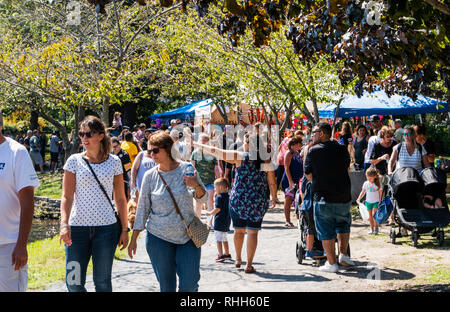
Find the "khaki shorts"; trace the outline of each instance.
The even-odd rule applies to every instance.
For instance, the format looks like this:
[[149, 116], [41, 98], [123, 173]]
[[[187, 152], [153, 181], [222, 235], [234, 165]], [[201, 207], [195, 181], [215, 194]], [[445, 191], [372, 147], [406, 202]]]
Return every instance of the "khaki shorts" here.
[[12, 254], [16, 244], [15, 243], [11, 244], [6, 244], [0, 245], [0, 292], [25, 292], [27, 288], [28, 282], [28, 267], [27, 265], [22, 268], [18, 271], [14, 271], [14, 267], [15, 266], [11, 265], [12, 261]]
[[30, 156], [32, 160], [34, 166], [35, 165], [43, 165], [43, 160], [41, 154], [38, 152], [30, 152]]

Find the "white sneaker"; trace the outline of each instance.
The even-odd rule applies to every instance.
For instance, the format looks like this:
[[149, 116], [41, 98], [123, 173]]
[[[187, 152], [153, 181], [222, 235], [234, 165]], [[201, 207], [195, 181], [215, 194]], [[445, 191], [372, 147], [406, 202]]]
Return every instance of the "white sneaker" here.
[[355, 264], [347, 255], [341, 254], [339, 255], [339, 259], [338, 261], [340, 265], [347, 266], [354, 266]]
[[334, 273], [338, 272], [339, 268], [339, 267], [336, 263], [332, 265], [331, 266], [327, 260], [325, 264], [318, 269], [323, 272]]

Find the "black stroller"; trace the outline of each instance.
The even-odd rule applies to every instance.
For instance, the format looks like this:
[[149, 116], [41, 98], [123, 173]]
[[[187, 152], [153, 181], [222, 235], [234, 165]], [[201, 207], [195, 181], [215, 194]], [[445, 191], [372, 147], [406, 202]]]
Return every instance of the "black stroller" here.
[[[406, 167], [397, 169], [392, 175], [389, 180], [389, 192], [394, 209], [393, 214], [395, 223], [391, 228], [390, 237], [390, 242], [395, 244], [397, 237], [402, 237], [401, 228], [411, 231], [411, 237], [414, 248], [416, 247], [421, 233], [422, 234], [431, 232], [437, 228], [436, 235], [439, 247], [443, 245], [444, 239], [444, 232], [443, 228], [449, 223], [449, 211], [445, 193], [446, 185], [446, 180], [445, 173], [432, 167], [424, 169], [420, 175], [415, 169]], [[444, 208], [429, 209], [424, 207], [423, 200], [424, 194], [429, 194], [441, 198]], [[399, 231], [397, 234], [395, 224], [399, 227]]]
[[[302, 264], [304, 259], [306, 258], [307, 245], [306, 244], [307, 228], [306, 211], [301, 209], [302, 200], [300, 194], [300, 190], [298, 190], [295, 195], [295, 201], [294, 199], [295, 207], [295, 212], [298, 217], [298, 225], [299, 235], [300, 239], [296, 242], [296, 255], [298, 264]], [[314, 235], [314, 242], [313, 247], [319, 251], [323, 251], [323, 247], [321, 241], [317, 239], [317, 235]], [[315, 265], [319, 266], [321, 261], [324, 257], [314, 257]]]

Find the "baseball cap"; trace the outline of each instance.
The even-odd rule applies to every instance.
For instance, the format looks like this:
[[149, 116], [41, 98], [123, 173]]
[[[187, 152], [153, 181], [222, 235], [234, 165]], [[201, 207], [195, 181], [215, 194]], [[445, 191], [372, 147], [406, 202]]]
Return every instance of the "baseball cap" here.
[[400, 119], [395, 119], [396, 120], [393, 122], [398, 123], [402, 124], [402, 120]]
[[141, 123], [139, 126], [139, 128], [146, 127], [146, 124], [145, 123]]

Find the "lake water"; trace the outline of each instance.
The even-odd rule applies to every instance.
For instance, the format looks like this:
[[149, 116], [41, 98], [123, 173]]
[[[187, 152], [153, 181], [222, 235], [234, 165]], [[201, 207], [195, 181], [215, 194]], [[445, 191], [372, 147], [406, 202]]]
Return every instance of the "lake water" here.
[[59, 233], [59, 226], [60, 222], [59, 220], [55, 220], [43, 219], [34, 218], [33, 221], [28, 243], [30, 243], [35, 241], [53, 237]]

